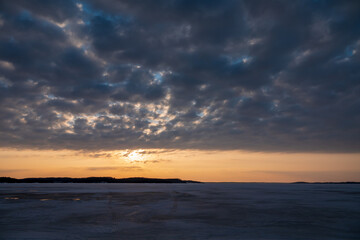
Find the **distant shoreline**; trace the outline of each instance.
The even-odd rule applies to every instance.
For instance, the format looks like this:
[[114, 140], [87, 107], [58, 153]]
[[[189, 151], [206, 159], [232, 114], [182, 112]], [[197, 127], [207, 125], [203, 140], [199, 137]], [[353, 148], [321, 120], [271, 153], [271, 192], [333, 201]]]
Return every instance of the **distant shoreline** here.
[[306, 182], [300, 181], [302, 182], [202, 182], [205, 183], [220, 183], [239, 184], [237, 183], [246, 184], [300, 184], [298, 185], [303, 184], [360, 184], [360, 182], [349, 181], [339, 182]]
[[294, 182], [291, 184], [360, 184], [360, 182], [348, 181], [344, 181], [346, 182]]
[[35, 178], [29, 178], [19, 179], [8, 177], [0, 177], [0, 183], [201, 183], [197, 181], [187, 180], [182, 180], [177, 178], [169, 179], [147, 178], [138, 177], [128, 178], [120, 178], [120, 179], [109, 177], [93, 177], [81, 178], [59, 177]]
[[82, 178], [60, 177], [56, 177], [34, 178], [27, 178], [19, 179], [8, 177], [0, 177], [0, 183], [184, 183], [239, 183], [248, 184], [252, 183], [263, 184], [263, 183], [268, 184], [360, 184], [360, 182], [351, 181], [337, 182], [307, 182], [303, 181], [293, 182], [204, 182], [189, 180], [182, 180], [178, 178], [163, 179], [159, 178], [150, 178], [138, 177], [124, 178], [102, 177], [90, 177]]

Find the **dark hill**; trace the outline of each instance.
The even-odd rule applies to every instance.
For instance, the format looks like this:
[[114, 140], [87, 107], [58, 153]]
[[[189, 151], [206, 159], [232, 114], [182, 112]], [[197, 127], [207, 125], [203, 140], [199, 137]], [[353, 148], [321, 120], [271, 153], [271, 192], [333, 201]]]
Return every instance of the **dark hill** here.
[[0, 177], [0, 183], [200, 183], [195, 181], [176, 179], [178, 178], [170, 179], [147, 178], [138, 177], [130, 178], [124, 178], [118, 179], [110, 177], [99, 177], [77, 178], [62, 177], [36, 178], [29, 178], [19, 179], [7, 177]]

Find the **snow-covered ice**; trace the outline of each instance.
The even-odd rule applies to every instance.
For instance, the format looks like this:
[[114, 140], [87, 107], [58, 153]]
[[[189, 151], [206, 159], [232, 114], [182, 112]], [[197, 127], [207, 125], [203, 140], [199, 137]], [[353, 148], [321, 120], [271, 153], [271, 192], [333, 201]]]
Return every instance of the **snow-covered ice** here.
[[228, 183], [183, 184], [69, 184], [0, 184], [0, 239], [127, 239], [294, 239], [360, 239], [360, 184], [294, 184]]

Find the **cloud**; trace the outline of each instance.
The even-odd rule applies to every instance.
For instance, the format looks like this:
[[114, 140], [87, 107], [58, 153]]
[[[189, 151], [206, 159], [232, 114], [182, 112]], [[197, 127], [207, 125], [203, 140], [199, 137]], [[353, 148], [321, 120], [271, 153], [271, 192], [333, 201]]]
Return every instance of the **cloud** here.
[[122, 171], [140, 171], [144, 170], [140, 167], [136, 166], [129, 166], [113, 167], [106, 166], [102, 167], [91, 167], [87, 168], [87, 170], [92, 171], [107, 171], [111, 170]]
[[17, 173], [18, 172], [22, 172], [29, 171], [29, 169], [0, 169], [0, 174], [4, 175], [9, 174]]
[[9, 1], [1, 3], [0, 30], [0, 146], [17, 148], [70, 149], [89, 151], [156, 148], [169, 149], [239, 149], [257, 151], [317, 152], [359, 152], [360, 136], [360, 97], [359, 69], [360, 57], [359, 4], [355, 1], [213, 1], [161, 0], [153, 2], [79, 0], [81, 1]]
[[92, 158], [110, 158], [114, 157], [114, 155], [110, 153], [87, 153], [86, 156], [88, 156]]
[[152, 163], [160, 163], [167, 162], [168, 163], [172, 161], [168, 159], [156, 159], [154, 160], [146, 160], [142, 162], [145, 164], [150, 163], [154, 164]]

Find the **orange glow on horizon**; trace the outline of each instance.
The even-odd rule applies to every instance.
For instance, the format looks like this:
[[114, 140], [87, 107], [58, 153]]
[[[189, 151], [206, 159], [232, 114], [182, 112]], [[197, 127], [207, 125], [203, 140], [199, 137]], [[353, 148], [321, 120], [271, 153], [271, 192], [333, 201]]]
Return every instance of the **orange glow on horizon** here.
[[63, 150], [26, 150], [0, 149], [0, 176], [6, 176], [19, 178], [32, 177], [77, 177], [100, 176], [109, 176], [118, 178], [131, 177], [176, 178], [204, 181], [247, 182], [282, 182], [305, 181], [360, 181], [360, 154], [336, 154], [314, 153], [272, 153], [237, 151], [178, 150], [154, 149], [141, 149], [112, 151], [90, 152]]

